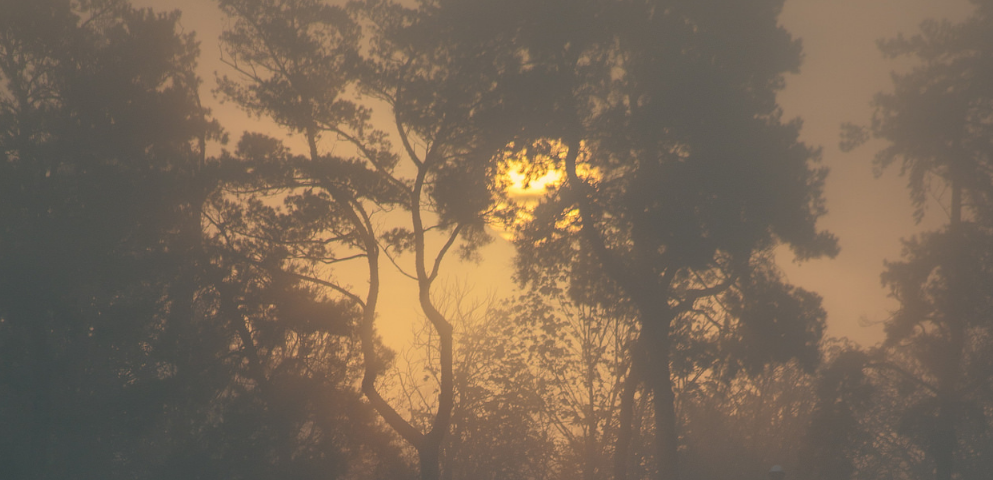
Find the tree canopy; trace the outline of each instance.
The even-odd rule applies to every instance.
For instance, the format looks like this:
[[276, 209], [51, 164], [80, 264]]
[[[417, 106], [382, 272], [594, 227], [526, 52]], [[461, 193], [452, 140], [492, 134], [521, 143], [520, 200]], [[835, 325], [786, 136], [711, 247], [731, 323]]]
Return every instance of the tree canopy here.
[[[198, 100], [197, 45], [192, 34], [178, 34], [179, 12], [164, 14], [132, 8], [124, 1], [3, 3], [0, 30], [0, 144], [4, 156], [0, 166], [0, 346], [0, 422], [3, 426], [0, 468], [18, 478], [270, 478], [275, 476], [401, 478], [409, 473], [398, 451], [356, 391], [357, 315], [353, 303], [331, 299], [282, 270], [293, 268], [293, 253], [308, 246], [309, 221], [281, 215], [261, 204], [232, 204], [233, 193], [258, 178], [279, 174], [263, 168], [252, 178], [250, 164], [207, 157], [206, 145], [225, 137]], [[276, 247], [244, 235], [279, 229], [285, 241]], [[242, 230], [214, 222], [219, 211], [239, 219]], [[239, 145], [247, 157], [260, 151], [258, 142]]]
[[[548, 1], [516, 5], [494, 18], [495, 5], [485, 2], [447, 2], [443, 5], [461, 25], [460, 42], [490, 53], [491, 63], [502, 67], [492, 101], [494, 116], [510, 126], [503, 128], [510, 148], [528, 157], [536, 171], [559, 168], [567, 179], [534, 210], [533, 218], [517, 232], [519, 279], [527, 286], [567, 281], [573, 300], [593, 304], [606, 301], [628, 302], [636, 310], [641, 336], [638, 342], [648, 356], [642, 372], [654, 395], [659, 478], [678, 478], [677, 437], [672, 380], [680, 356], [688, 353], [690, 371], [709, 368], [689, 344], [716, 338], [708, 329], [738, 332], [723, 356], [755, 365], [797, 357], [813, 367], [825, 317], [817, 296], [783, 284], [770, 260], [770, 251], [781, 242], [790, 246], [801, 260], [837, 252], [835, 238], [816, 229], [816, 219], [825, 212], [821, 191], [826, 170], [815, 166], [819, 152], [798, 141], [800, 121], [784, 121], [774, 98], [786, 73], [797, 70], [800, 46], [776, 21], [783, 2], [740, 2], [730, 6], [711, 2], [585, 2], [564, 4]], [[708, 323], [701, 307], [707, 301], [721, 301], [730, 323]], [[496, 48], [486, 24], [499, 25]], [[599, 291], [613, 291], [612, 296], [596, 298]]]
[[[882, 281], [899, 305], [885, 323], [886, 340], [872, 349], [824, 338], [826, 314], [818, 294], [788, 283], [775, 259], [789, 248], [797, 262], [836, 255], [837, 239], [817, 225], [826, 212], [820, 150], [801, 141], [802, 120], [785, 118], [776, 98], [804, 58], [800, 42], [779, 22], [784, 0], [351, 0], [217, 0], [226, 22], [220, 38], [223, 67], [208, 90], [197, 74], [199, 43], [181, 28], [181, 13], [132, 8], [126, 0], [0, 0], [0, 458], [0, 470], [18, 478], [625, 479], [757, 478], [775, 463], [804, 478], [974, 478], [990, 470], [992, 350], [993, 216], [992, 3], [984, 0], [964, 23], [925, 21], [919, 34], [879, 42], [886, 56], [913, 58], [915, 67], [893, 76], [894, 90], [875, 96], [870, 126], [843, 126], [844, 148], [875, 138], [887, 142], [875, 159], [878, 172], [900, 163], [919, 220], [930, 197], [947, 209], [948, 225], [905, 240], [902, 258], [887, 263]], [[514, 295], [477, 301], [446, 273], [452, 260], [481, 262], [495, 227], [516, 247]], [[208, 91], [282, 130], [239, 133], [232, 145], [199, 93]], [[394, 353], [381, 342], [383, 305], [409, 293], [415, 335], [410, 347]], [[509, 186], [516, 175], [546, 188], [522, 196]], [[394, 289], [393, 277], [410, 281], [411, 289]]]
[[886, 140], [887, 146], [876, 154], [875, 165], [879, 171], [900, 162], [918, 222], [924, 216], [929, 197], [937, 199], [949, 221], [945, 227], [926, 232], [904, 241], [902, 260], [887, 263], [882, 279], [899, 305], [885, 324], [887, 339], [877, 352], [874, 367], [888, 374], [884, 381], [901, 383], [906, 398], [899, 403], [901, 433], [920, 455], [913, 463], [919, 470], [939, 480], [974, 475], [990, 466], [975, 453], [989, 447], [989, 437], [972, 427], [989, 423], [983, 392], [989, 391], [990, 287], [993, 283], [989, 261], [991, 226], [989, 212], [993, 175], [991, 168], [993, 93], [990, 89], [993, 8], [988, 1], [975, 1], [975, 12], [961, 24], [932, 20], [922, 23], [919, 34], [880, 41], [879, 48], [889, 57], [910, 57], [916, 63], [909, 71], [893, 75], [893, 92], [878, 93], [873, 100], [874, 113], [870, 127], [844, 126], [842, 146], [849, 149], [872, 137]]

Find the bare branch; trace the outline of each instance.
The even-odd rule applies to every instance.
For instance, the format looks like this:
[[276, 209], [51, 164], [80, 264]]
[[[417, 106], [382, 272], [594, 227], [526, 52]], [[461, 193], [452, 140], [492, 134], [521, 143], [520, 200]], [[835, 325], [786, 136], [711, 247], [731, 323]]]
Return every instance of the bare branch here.
[[440, 265], [447, 252], [454, 243], [463, 228], [463, 224], [459, 224], [451, 233], [446, 243], [439, 252], [435, 259], [431, 273], [429, 277], [429, 281], [432, 281], [438, 276]]
[[406, 272], [396, 261], [387, 248], [381, 246], [381, 251], [385, 254], [388, 259], [401, 274], [417, 282], [417, 277]]

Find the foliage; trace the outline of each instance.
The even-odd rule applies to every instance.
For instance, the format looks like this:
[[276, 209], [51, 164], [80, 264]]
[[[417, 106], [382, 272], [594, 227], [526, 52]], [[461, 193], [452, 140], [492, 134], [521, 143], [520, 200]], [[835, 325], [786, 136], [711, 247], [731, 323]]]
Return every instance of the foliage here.
[[797, 360], [767, 367], [760, 372], [749, 374], [742, 372], [730, 382], [716, 381], [702, 383], [699, 387], [684, 392], [680, 397], [679, 408], [685, 446], [685, 478], [713, 478], [739, 479], [762, 478], [772, 465], [781, 465], [792, 477], [807, 478], [800, 462], [802, 450], [817, 400], [814, 385], [816, 375], [806, 371]]
[[[565, 171], [567, 180], [545, 198], [517, 234], [519, 280], [541, 292], [565, 281], [572, 301], [599, 306], [618, 298], [636, 312], [647, 358], [643, 377], [654, 394], [660, 477], [677, 478], [677, 449], [672, 380], [684, 372], [705, 370], [713, 352], [691, 345], [715, 329], [734, 329], [746, 346], [737, 358], [760, 370], [763, 363], [800, 356], [812, 368], [825, 317], [816, 296], [781, 283], [768, 254], [778, 244], [790, 245], [800, 260], [837, 252], [834, 237], [815, 228], [816, 219], [825, 212], [821, 191], [826, 170], [815, 166], [819, 152], [798, 141], [800, 121], [785, 121], [774, 100], [786, 74], [798, 68], [801, 48], [776, 21], [783, 2], [761, 1], [718, 5], [714, 2], [590, 2], [517, 2], [498, 15], [487, 2], [446, 2], [447, 11], [462, 24], [461, 43], [474, 46], [491, 46], [493, 30], [482, 25], [498, 22], [496, 46], [487, 51], [500, 76], [490, 108], [509, 125], [493, 133], [507, 135], [506, 144], [535, 163]], [[713, 326], [700, 311], [704, 302], [723, 296], [735, 321]]]
[[925, 475], [944, 480], [958, 475], [968, 477], [989, 467], [973, 453], [989, 447], [988, 427], [990, 420], [984, 393], [990, 389], [989, 342], [991, 328], [989, 287], [991, 283], [989, 257], [992, 226], [988, 202], [993, 189], [991, 164], [993, 100], [990, 89], [991, 4], [976, 0], [976, 11], [962, 23], [925, 21], [919, 34], [880, 42], [880, 48], [890, 57], [906, 56], [918, 61], [909, 72], [893, 75], [894, 92], [877, 94], [873, 101], [875, 113], [870, 127], [848, 126], [845, 141], [852, 146], [871, 136], [889, 142], [875, 157], [879, 171], [899, 161], [906, 177], [917, 220], [921, 220], [928, 195], [947, 205], [948, 225], [904, 241], [902, 260], [887, 263], [882, 279], [900, 305], [886, 323], [887, 339], [876, 354], [879, 358], [873, 367], [885, 373], [879, 383], [900, 393], [891, 400], [899, 414], [888, 425], [909, 454], [891, 456], [902, 459], [906, 476]]
[[[307, 241], [321, 248], [293, 253], [296, 261], [330, 264], [364, 258], [369, 287], [364, 293], [328, 279], [326, 271], [294, 272], [299, 277], [358, 304], [362, 310], [360, 330], [364, 358], [363, 393], [393, 430], [418, 451], [422, 478], [437, 478], [441, 443], [449, 431], [454, 397], [452, 324], [434, 304], [431, 290], [445, 256], [454, 247], [463, 259], [474, 258], [479, 247], [490, 240], [484, 229], [486, 217], [495, 214], [495, 193], [487, 185], [498, 169], [467, 161], [476, 156], [485, 139], [472, 116], [477, 84], [455, 74], [461, 63], [453, 60], [452, 49], [425, 30], [432, 19], [428, 7], [410, 8], [384, 1], [353, 2], [345, 8], [311, 0], [225, 0], [219, 3], [233, 23], [222, 37], [228, 64], [238, 72], [237, 78], [220, 77], [218, 92], [255, 115], [265, 115], [294, 132], [304, 133], [310, 155], [293, 159], [276, 182], [262, 183], [240, 193], [257, 213], [266, 215], [267, 202], [283, 201], [306, 226]], [[377, 379], [387, 361], [377, 349], [374, 326], [380, 290], [380, 254], [417, 283], [419, 305], [439, 337], [440, 381], [437, 412], [427, 426], [400, 415], [378, 390]], [[393, 117], [395, 139], [371, 125], [374, 108]], [[286, 241], [271, 233], [276, 222], [270, 222], [251, 236], [271, 246]], [[321, 139], [340, 141], [344, 158], [324, 153]], [[272, 142], [245, 137], [243, 144], [250, 148]], [[287, 156], [277, 147], [264, 150], [261, 157]], [[413, 266], [402, 266], [399, 253], [412, 252]], [[222, 222], [238, 222], [236, 212]], [[392, 140], [403, 147], [394, 151]]]
[[[452, 415], [452, 430], [443, 443], [442, 460], [443, 477], [452, 479], [501, 478], [567, 478], [560, 473], [563, 466], [555, 445], [556, 431], [542, 409], [550, 397], [527, 354], [529, 342], [514, 334], [514, 328], [505, 312], [497, 308], [495, 300], [475, 301], [470, 299], [472, 290], [458, 283], [444, 288], [437, 303], [445, 308], [446, 317], [452, 319], [455, 328], [454, 381], [456, 400]], [[393, 378], [397, 384], [397, 403], [406, 405], [412, 417], [426, 424], [437, 407], [437, 399], [425, 393], [438, 389], [441, 374], [437, 362], [440, 346], [425, 321], [406, 357], [406, 370], [395, 370]]]
[[168, 283], [178, 274], [166, 246], [175, 242], [183, 214], [183, 199], [172, 197], [186, 189], [182, 182], [194, 158], [190, 142], [207, 127], [190, 89], [196, 86], [191, 64], [197, 52], [193, 38], [173, 33], [177, 16], [133, 10], [120, 1], [90, 2], [73, 10], [68, 2], [5, 2], [0, 23], [0, 143], [4, 157], [0, 165], [0, 256], [0, 338], [2, 342], [3, 469], [16, 477], [66, 476], [73, 468], [83, 472], [139, 471], [137, 434], [153, 426], [162, 403], [142, 387], [170, 374], [147, 360], [147, 347], [156, 337], [155, 324], [169, 314], [163, 299]]
[[[224, 139], [197, 97], [199, 82], [194, 73], [197, 48], [192, 34], [176, 34], [179, 13], [163, 14], [133, 9], [124, 1], [2, 3], [0, 81], [0, 141], [5, 159], [0, 164], [0, 269], [0, 352], [1, 468], [16, 478], [270, 478], [274, 476], [353, 478], [404, 478], [407, 466], [390, 459], [396, 451], [356, 392], [355, 304], [325, 297], [292, 275], [296, 253], [312, 249], [306, 219], [280, 216], [259, 203], [235, 204], [227, 192], [245, 184], [248, 169], [206, 157], [206, 142]], [[264, 227], [281, 227], [284, 242], [278, 247], [240, 235]], [[223, 228], [203, 215], [213, 208], [225, 208], [245, 230]], [[283, 166], [267, 165], [254, 178], [275, 181]], [[292, 205], [306, 211], [307, 198]]]

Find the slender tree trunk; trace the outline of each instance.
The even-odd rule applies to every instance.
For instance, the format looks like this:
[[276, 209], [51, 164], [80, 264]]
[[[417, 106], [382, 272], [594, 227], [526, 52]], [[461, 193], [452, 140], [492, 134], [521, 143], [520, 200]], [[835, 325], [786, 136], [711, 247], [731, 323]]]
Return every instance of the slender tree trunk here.
[[48, 336], [51, 313], [45, 309], [41, 309], [40, 315], [31, 319], [31, 339], [32, 353], [34, 357], [32, 364], [32, 429], [29, 440], [31, 461], [28, 467], [29, 478], [43, 479], [47, 478], [52, 419], [52, 362]]
[[645, 372], [646, 379], [653, 393], [653, 402], [657, 461], [658, 467], [655, 478], [659, 480], [679, 480], [678, 459], [678, 433], [676, 427], [675, 402], [671, 378], [669, 340], [669, 327], [671, 319], [665, 306], [654, 306], [642, 309], [642, 327], [643, 337], [649, 341], [644, 345], [647, 363]]
[[[439, 418], [445, 422], [445, 431], [451, 411], [452, 396], [445, 397], [445, 387], [449, 393], [453, 390], [451, 382], [452, 358], [452, 335], [450, 324], [446, 335], [439, 329], [441, 341], [443, 379], [439, 411], [433, 431], [425, 435], [399, 414], [378, 392], [375, 382], [385, 365], [376, 351], [375, 328], [376, 312], [381, 285], [379, 259], [380, 248], [369, 216], [358, 199], [346, 195], [334, 199], [347, 207], [349, 220], [361, 239], [368, 266], [369, 286], [364, 302], [362, 302], [363, 314], [359, 329], [360, 341], [363, 354], [364, 371], [361, 386], [362, 391], [373, 407], [393, 430], [414, 447], [418, 453], [422, 480], [438, 480], [440, 476], [439, 459], [442, 436], [434, 433], [438, 428]], [[417, 260], [421, 304], [431, 306], [430, 311], [425, 308], [425, 313], [437, 328], [437, 320], [441, 315], [432, 306], [429, 298], [430, 280], [425, 281], [423, 229], [419, 222], [419, 203], [420, 187], [423, 183], [423, 172], [419, 172], [418, 186], [412, 194], [413, 215], [416, 224], [415, 229], [418, 235]], [[316, 125], [310, 124], [306, 134], [311, 159], [315, 161], [319, 158]], [[446, 370], [446, 351], [448, 361]], [[446, 417], [441, 412], [448, 412]]]
[[583, 355], [586, 369], [584, 381], [586, 386], [587, 402], [585, 406], [585, 426], [586, 434], [584, 440], [584, 453], [583, 480], [593, 480], [596, 474], [597, 458], [597, 444], [598, 421], [596, 415], [595, 392], [595, 371], [597, 360], [592, 351], [591, 338], [584, 332]]
[[441, 444], [449, 431], [454, 403], [453, 362], [453, 328], [444, 316], [434, 307], [429, 298], [429, 285], [422, 288], [421, 299], [422, 309], [430, 320], [439, 336], [439, 359], [441, 370], [441, 378], [439, 389], [438, 409], [430, 432], [423, 437], [423, 441], [417, 446], [421, 467], [421, 480], [440, 480], [440, 458]]
[[441, 312], [434, 305], [430, 295], [432, 283], [437, 276], [441, 261], [447, 250], [458, 236], [459, 228], [453, 231], [446, 246], [439, 252], [430, 271], [426, 264], [426, 254], [425, 231], [421, 216], [421, 194], [427, 172], [427, 160], [419, 168], [412, 194], [411, 214], [415, 241], [415, 266], [419, 289], [419, 301], [421, 308], [438, 335], [439, 341], [439, 359], [441, 374], [438, 397], [438, 408], [431, 429], [418, 449], [421, 462], [421, 480], [440, 480], [440, 457], [441, 443], [449, 432], [454, 402], [453, 326]]
[[632, 438], [632, 429], [634, 398], [640, 379], [639, 371], [640, 355], [636, 352], [637, 346], [632, 349], [631, 366], [627, 377], [624, 382], [620, 407], [618, 432], [616, 442], [614, 456], [614, 480], [626, 480], [629, 449]]
[[[353, 198], [353, 207], [360, 217], [352, 219], [364, 240], [370, 275], [370, 288], [364, 307], [363, 321], [360, 329], [365, 367], [362, 389], [369, 401], [391, 427], [417, 450], [422, 480], [439, 480], [441, 476], [440, 459], [441, 445], [450, 427], [454, 401], [453, 326], [435, 306], [430, 296], [432, 283], [437, 277], [440, 265], [445, 255], [457, 238], [462, 227], [457, 226], [435, 258], [432, 267], [428, 267], [426, 257], [425, 229], [421, 216], [422, 201], [421, 196], [430, 163], [429, 158], [422, 162], [417, 160], [412, 151], [407, 149], [418, 168], [418, 172], [410, 193], [411, 220], [413, 229], [416, 278], [418, 282], [418, 299], [422, 310], [439, 337], [439, 358], [441, 373], [438, 400], [438, 408], [430, 431], [425, 434], [421, 432], [400, 415], [375, 389], [375, 380], [383, 366], [374, 349], [374, 335], [375, 309], [380, 286], [378, 256], [379, 248], [370, 219]], [[313, 134], [308, 136], [312, 156], [316, 157], [317, 152]], [[406, 141], [401, 130], [401, 137]]]
[[936, 480], [950, 480], [952, 477], [954, 449], [956, 441], [956, 435], [954, 425], [954, 415], [950, 409], [955, 408], [945, 399], [939, 401], [940, 405], [940, 411], [938, 419], [938, 426], [934, 434], [933, 444], [935, 452], [935, 476]]
[[952, 240], [950, 256], [952, 265], [949, 274], [950, 311], [947, 312], [948, 341], [945, 356], [941, 361], [938, 383], [938, 401], [939, 405], [938, 424], [934, 435], [932, 447], [935, 455], [935, 480], [951, 480], [954, 470], [954, 456], [957, 445], [956, 425], [957, 421], [958, 389], [961, 362], [964, 348], [965, 332], [965, 304], [968, 300], [962, 297], [966, 257], [965, 252], [966, 248], [962, 220], [962, 188], [957, 174], [953, 171], [951, 209], [949, 229]]
[[965, 331], [961, 316], [956, 316], [949, 327], [950, 335], [946, 363], [946, 370], [939, 381], [938, 392], [939, 407], [938, 424], [934, 442], [935, 454], [935, 480], [951, 480], [954, 470], [954, 456], [957, 446], [958, 400], [959, 369], [963, 353]]
[[[173, 350], [177, 372], [175, 379], [178, 387], [166, 402], [177, 402], [180, 406], [189, 401], [189, 393], [201, 379], [199, 373], [210, 361], [208, 352], [197, 345], [200, 336], [196, 304], [196, 300], [204, 265], [204, 253], [202, 220], [204, 207], [210, 186], [202, 174], [206, 158], [206, 132], [202, 132], [198, 140], [199, 150], [189, 152], [185, 162], [176, 166], [181, 169], [182, 188], [187, 189], [176, 207], [180, 209], [179, 229], [170, 246], [170, 253], [176, 266], [168, 290], [169, 303], [167, 332], [160, 348]], [[235, 296], [229, 296], [226, 300], [231, 301]]]
[[659, 468], [659, 480], [679, 480], [678, 459], [678, 435], [676, 430], [674, 396], [671, 386], [671, 380], [667, 377], [660, 377], [654, 389], [654, 404], [656, 432], [656, 440], [658, 444]]
[[656, 433], [658, 470], [657, 479], [662, 480], [678, 480], [678, 434], [676, 428], [676, 421], [674, 396], [670, 374], [668, 345], [665, 345], [654, 352], [652, 363], [655, 371], [651, 372]]

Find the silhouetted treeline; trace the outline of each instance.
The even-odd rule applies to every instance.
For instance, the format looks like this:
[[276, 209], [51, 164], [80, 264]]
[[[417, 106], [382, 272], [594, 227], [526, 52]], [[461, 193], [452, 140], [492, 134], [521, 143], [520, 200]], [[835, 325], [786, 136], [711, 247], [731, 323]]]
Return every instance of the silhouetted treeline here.
[[[894, 91], [877, 94], [872, 102], [875, 110], [870, 126], [844, 125], [842, 147], [851, 149], [871, 137], [888, 142], [874, 159], [879, 171], [900, 162], [919, 221], [923, 216], [928, 197], [939, 198], [948, 224], [903, 241], [902, 259], [887, 263], [881, 279], [899, 305], [885, 324], [886, 341], [850, 360], [834, 401], [850, 405], [852, 412], [824, 411], [823, 415], [852, 415], [857, 422], [850, 430], [875, 442], [858, 446], [882, 461], [868, 462], [853, 453], [840, 468], [865, 476], [898, 475], [909, 478], [982, 478], [993, 465], [992, 397], [993, 363], [993, 219], [990, 215], [993, 197], [993, 67], [990, 56], [993, 51], [993, 2], [975, 0], [976, 11], [960, 25], [931, 20], [923, 23], [919, 34], [881, 41], [879, 47], [887, 57], [910, 57], [918, 61], [911, 71], [893, 75]], [[854, 445], [836, 445], [842, 451]], [[878, 398], [887, 399], [880, 410]], [[854, 395], [849, 387], [862, 392]]]
[[[198, 49], [192, 36], [178, 33], [178, 13], [158, 14], [114, 0], [77, 4], [66, 1], [3, 2], [0, 22], [3, 92], [0, 115], [4, 161], [0, 163], [0, 474], [5, 478], [345, 478], [404, 478], [408, 470], [401, 454], [353, 384], [359, 376], [355, 304], [331, 298], [277, 269], [292, 261], [292, 252], [271, 242], [230, 241], [230, 234], [211, 223], [217, 212], [242, 212], [242, 222], [261, 228], [252, 216], [265, 206], [230, 203], [226, 190], [245, 186], [245, 167], [205, 156], [205, 143], [219, 140], [222, 132], [199, 103], [195, 70]], [[287, 236], [306, 235], [308, 225], [265, 225]]]
[[[899, 161], [919, 217], [930, 195], [948, 206], [948, 226], [905, 240], [903, 259], [888, 263], [882, 280], [901, 304], [886, 323], [887, 341], [870, 349], [823, 337], [826, 315], [818, 295], [784, 282], [772, 251], [787, 245], [800, 260], [837, 254], [837, 240], [815, 226], [825, 211], [819, 150], [799, 142], [800, 122], [784, 120], [775, 97], [802, 59], [800, 43], [777, 22], [783, 0], [430, 0], [411, 5], [382, 0], [218, 0], [227, 19], [216, 95], [304, 140], [301, 153], [271, 135], [245, 132], [234, 146], [199, 98], [198, 43], [177, 24], [180, 14], [135, 9], [124, 0], [0, 0], [0, 397], [0, 476], [7, 478], [91, 478], [756, 479], [779, 463], [791, 479], [984, 478], [993, 467], [993, 60], [993, 3], [976, 0], [976, 12], [962, 24], [926, 22], [917, 36], [881, 42], [884, 54], [918, 59], [916, 69], [894, 77], [894, 92], [877, 94], [870, 126], [845, 125], [842, 144], [853, 148], [872, 137], [887, 142], [876, 158], [880, 170]], [[450, 256], [481, 262], [490, 224], [514, 235], [516, 297], [479, 303], [459, 286], [439, 286]], [[381, 303], [397, 300], [381, 278], [392, 270], [413, 281], [424, 328], [401, 359], [381, 345], [375, 326]], [[511, 168], [533, 180], [552, 170], [562, 177], [535, 201], [521, 202], [506, 189]]]

